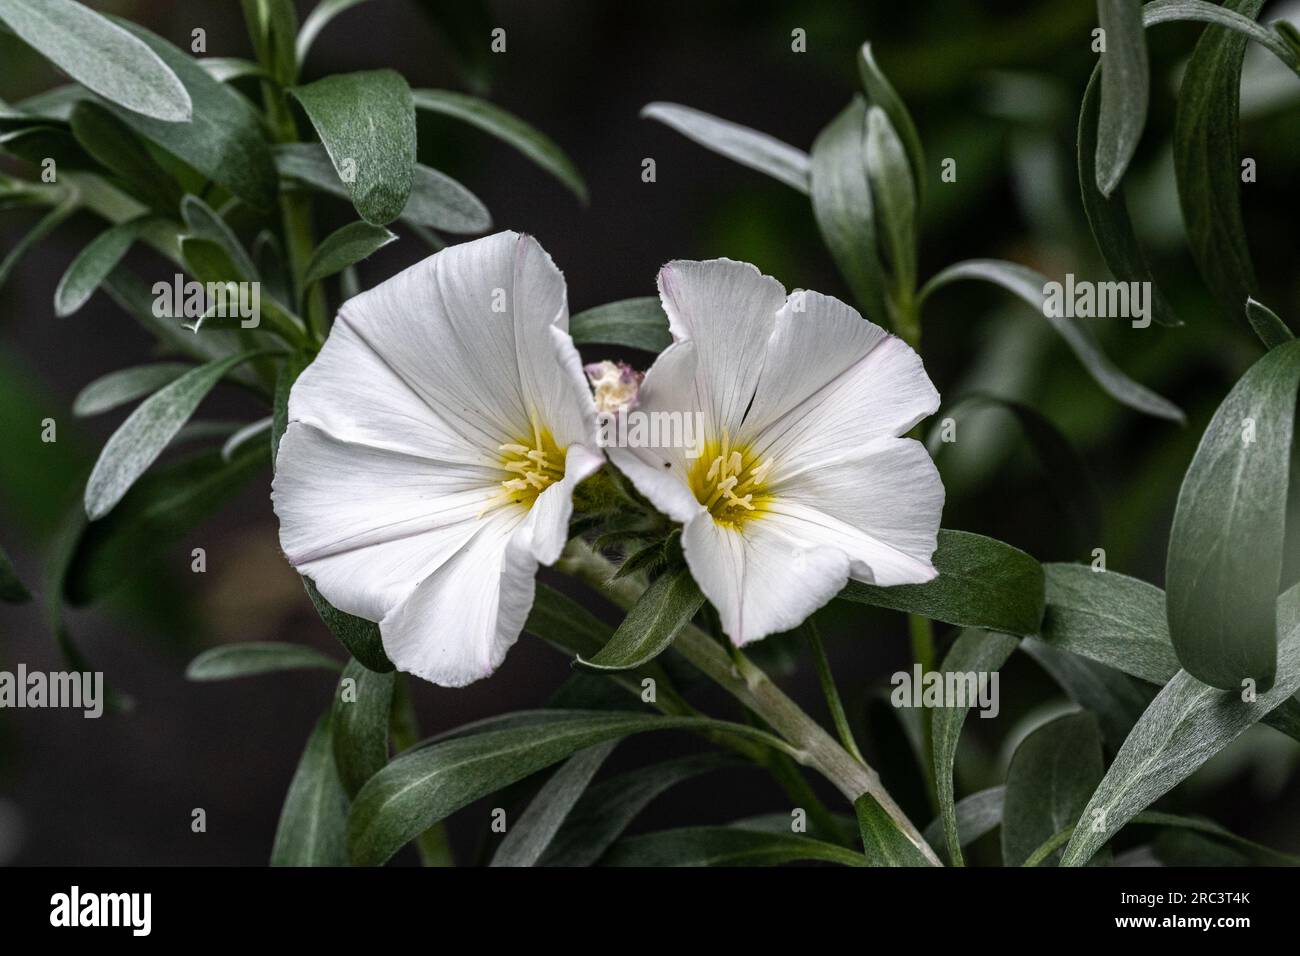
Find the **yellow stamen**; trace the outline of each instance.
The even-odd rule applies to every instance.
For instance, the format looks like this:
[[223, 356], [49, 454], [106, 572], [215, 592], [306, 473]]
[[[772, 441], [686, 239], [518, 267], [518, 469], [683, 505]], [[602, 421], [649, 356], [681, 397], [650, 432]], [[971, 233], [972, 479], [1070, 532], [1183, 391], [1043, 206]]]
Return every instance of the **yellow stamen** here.
[[522, 438], [518, 441], [502, 444], [497, 449], [500, 454], [500, 468], [509, 476], [500, 481], [498, 491], [491, 496], [483, 509], [484, 513], [495, 507], [506, 506], [521, 506], [526, 509], [531, 508], [537, 497], [551, 485], [564, 477], [565, 450], [558, 446], [550, 432], [534, 420], [531, 424], [532, 430], [531, 438]]
[[735, 528], [765, 510], [772, 496], [762, 491], [773, 466], [771, 457], [759, 463], [756, 456], [742, 446], [733, 447], [729, 435], [724, 431], [721, 441], [708, 442], [688, 477], [688, 483], [696, 497], [710, 513], [717, 523]]

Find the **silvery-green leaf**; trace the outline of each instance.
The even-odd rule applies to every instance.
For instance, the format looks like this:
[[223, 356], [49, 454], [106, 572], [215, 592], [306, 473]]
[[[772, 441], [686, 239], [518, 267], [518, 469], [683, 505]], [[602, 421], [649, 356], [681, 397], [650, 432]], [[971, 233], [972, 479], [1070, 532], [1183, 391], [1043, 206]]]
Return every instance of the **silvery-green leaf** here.
[[524, 811], [507, 831], [491, 861], [493, 867], [526, 867], [536, 865], [596, 773], [617, 744], [616, 739], [578, 752], [557, 769], [540, 789]]
[[214, 681], [294, 670], [310, 669], [341, 670], [337, 662], [308, 647], [296, 644], [267, 642], [244, 642], [222, 645], [202, 652], [191, 661], [186, 670], [186, 678], [193, 681]]
[[573, 192], [581, 202], [586, 203], [588, 199], [587, 187], [580, 173], [565, 153], [550, 138], [522, 120], [492, 103], [474, 96], [446, 90], [425, 89], [413, 91], [415, 108], [438, 113], [459, 119], [492, 135], [513, 147], [526, 157], [551, 174]]
[[[955, 804], [958, 840], [959, 846], [967, 846], [997, 828], [1001, 824], [1005, 787], [1000, 785], [968, 795]], [[935, 818], [923, 831], [924, 840], [933, 846], [945, 840], [945, 827], [943, 818]]]
[[1129, 735], [1083, 813], [1061, 861], [1062, 866], [1086, 864], [1101, 847], [1132, 818], [1156, 801], [1300, 689], [1300, 585], [1278, 598], [1279, 641], [1276, 679], [1271, 689], [1248, 698], [1244, 691], [1226, 691], [1206, 685], [1182, 670], [1167, 683]]
[[186, 195], [181, 202], [181, 213], [190, 235], [216, 242], [226, 251], [239, 277], [245, 280], [252, 280], [259, 277], [257, 267], [228, 223], [200, 198], [193, 195]]
[[55, 314], [60, 317], [71, 315], [81, 308], [117, 266], [144, 229], [154, 220], [145, 217], [118, 224], [103, 231], [82, 250], [64, 272], [55, 291], [54, 300]]
[[388, 736], [395, 681], [394, 672], [378, 673], [351, 658], [345, 666], [335, 695], [331, 714], [334, 761], [340, 781], [349, 797], [354, 797], [364, 784], [388, 762]]
[[114, 103], [140, 114], [173, 123], [190, 122], [192, 114], [191, 98], [181, 80], [158, 55], [138, 39], [89, 7], [71, 0], [0, 0], [0, 20], [15, 34], [75, 80]]
[[311, 285], [367, 258], [376, 251], [395, 240], [397, 236], [386, 228], [362, 221], [357, 221], [344, 226], [327, 236], [317, 247], [306, 267], [302, 282], [304, 290]]
[[1032, 270], [1014, 263], [995, 260], [968, 260], [948, 267], [929, 280], [921, 291], [918, 300], [921, 304], [936, 290], [955, 281], [966, 279], [977, 279], [998, 285], [1020, 298], [1051, 324], [1063, 338], [1084, 367], [1099, 385], [1116, 400], [1143, 413], [1182, 423], [1186, 418], [1179, 409], [1167, 400], [1134, 381], [1113, 365], [1103, 352], [1088, 328], [1078, 320], [1060, 316], [1048, 315], [1044, 308], [1046, 277]]
[[269, 74], [257, 63], [237, 57], [205, 57], [196, 61], [215, 79], [221, 82], [227, 82], [248, 77], [266, 78]]
[[810, 158], [806, 153], [763, 133], [686, 106], [663, 102], [655, 102], [643, 107], [640, 116], [661, 122], [702, 146], [739, 164], [766, 174], [805, 194], [809, 192]]
[[898, 827], [871, 793], [863, 793], [854, 803], [867, 866], [877, 867], [926, 867], [934, 865]]
[[305, 59], [318, 34], [338, 15], [365, 1], [363, 0], [320, 0], [304, 20], [296, 38], [295, 47], [296, 58], [300, 64]]
[[772, 866], [805, 861], [827, 862], [847, 866], [866, 866], [866, 857], [842, 847], [792, 833], [773, 833], [741, 826], [700, 826], [658, 832], [626, 838], [613, 845], [602, 859], [602, 865], [621, 867], [727, 867]]
[[239, 449], [265, 432], [269, 432], [273, 424], [273, 416], [266, 416], [245, 425], [232, 433], [222, 446], [221, 455], [223, 460], [230, 461]]
[[1148, 105], [1150, 76], [1142, 13], [1142, 0], [1097, 0], [1099, 26], [1104, 32], [1105, 47], [1100, 56], [1101, 85], [1097, 140], [1095, 151], [1096, 163], [1095, 182], [1102, 195], [1109, 198], [1117, 187], [1135, 152], [1145, 125]]
[[1295, 336], [1279, 316], [1270, 309], [1251, 297], [1246, 304], [1246, 316], [1252, 328], [1266, 348], [1272, 349], [1294, 340]]
[[179, 377], [194, 366], [182, 363], [166, 362], [120, 369], [93, 381], [80, 391], [73, 404], [73, 414], [79, 417], [88, 417], [108, 411], [151, 393]]
[[916, 285], [917, 225], [917, 199], [908, 158], [902, 142], [883, 109], [873, 105], [867, 112], [866, 154], [868, 178], [871, 184], [882, 246], [887, 254], [887, 264], [899, 293], [910, 296]]
[[1157, 687], [1138, 680], [1119, 670], [1057, 648], [1037, 638], [1024, 638], [1020, 648], [1039, 664], [1079, 707], [1096, 715], [1102, 730], [1102, 736], [1112, 751], [1118, 749], [1155, 696]]
[[333, 75], [290, 90], [309, 116], [339, 177], [359, 214], [368, 222], [381, 226], [400, 217], [411, 194], [416, 152], [416, 129], [412, 94], [403, 76], [387, 69]]
[[658, 297], [647, 296], [613, 302], [583, 311], [570, 317], [570, 333], [576, 345], [597, 344], [622, 345], [656, 353], [666, 348], [672, 340], [667, 318]]
[[869, 104], [882, 108], [905, 148], [910, 163], [912, 180], [916, 190], [918, 207], [924, 198], [926, 171], [924, 152], [921, 140], [909, 111], [875, 60], [871, 45], [867, 42], [860, 48], [857, 60], [859, 75]]
[[701, 608], [704, 598], [687, 568], [663, 574], [650, 585], [630, 610], [611, 638], [596, 654], [589, 658], [577, 657], [574, 665], [593, 671], [628, 671], [644, 666], [669, 647], [675, 638]]
[[293, 777], [281, 811], [270, 859], [271, 866], [347, 866], [345, 831], [347, 815], [347, 796], [340, 783], [333, 759], [331, 717], [326, 713], [315, 726]]
[[320, 617], [330, 631], [344, 646], [354, 658], [371, 670], [379, 672], [393, 671], [394, 665], [387, 659], [377, 624], [339, 610], [332, 605], [320, 594], [312, 580], [304, 576], [303, 581], [307, 593]]
[[87, 100], [75, 105], [69, 119], [70, 131], [80, 146], [102, 166], [115, 175], [117, 182], [136, 199], [159, 212], [174, 218], [175, 204], [181, 196], [181, 189], [150, 152], [145, 143], [119, 114], [99, 102]]

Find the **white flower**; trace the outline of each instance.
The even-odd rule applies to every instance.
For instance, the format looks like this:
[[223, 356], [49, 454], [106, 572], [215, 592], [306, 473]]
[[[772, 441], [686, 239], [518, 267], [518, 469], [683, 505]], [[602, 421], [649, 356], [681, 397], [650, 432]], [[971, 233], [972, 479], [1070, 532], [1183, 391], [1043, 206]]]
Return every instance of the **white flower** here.
[[900, 437], [938, 407], [939, 397], [914, 350], [838, 300], [812, 292], [796, 292], [787, 299], [784, 287], [749, 264], [724, 260], [671, 262], [659, 273], [659, 288], [674, 339], [647, 373], [638, 398], [643, 412], [702, 413], [706, 431], [703, 455], [691, 460], [681, 448], [610, 448], [610, 457], [656, 507], [684, 525], [682, 541], [688, 566], [704, 594], [719, 611], [723, 629], [737, 646], [795, 627], [840, 591], [849, 578], [884, 586], [926, 582], [938, 574], [931, 563], [945, 494], [936, 469], [921, 443]]
[[535, 568], [556, 561], [567, 539], [574, 486], [604, 463], [597, 447], [594, 407], [569, 335], [565, 281], [544, 250], [530, 237], [507, 232], [446, 249], [345, 303], [318, 357], [293, 386], [272, 492], [283, 550], [297, 571], [312, 578], [323, 596], [340, 609], [379, 623], [385, 651], [398, 668], [444, 686], [461, 686], [491, 674], [518, 637], [533, 601]]

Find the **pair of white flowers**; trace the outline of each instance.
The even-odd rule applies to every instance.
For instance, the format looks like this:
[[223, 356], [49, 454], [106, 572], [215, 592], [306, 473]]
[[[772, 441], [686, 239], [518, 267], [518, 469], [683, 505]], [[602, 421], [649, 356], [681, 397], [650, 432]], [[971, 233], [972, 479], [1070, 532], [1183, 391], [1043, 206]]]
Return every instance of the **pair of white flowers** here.
[[[440, 685], [462, 686], [493, 673], [517, 638], [532, 605], [536, 567], [556, 561], [566, 544], [575, 486], [604, 465], [595, 406], [570, 336], [564, 277], [532, 237], [506, 232], [444, 250], [345, 303], [321, 352], [292, 388], [272, 494], [286, 557], [337, 608], [379, 623], [385, 650], [397, 667]], [[793, 294], [749, 264], [723, 260], [671, 262], [659, 272], [659, 289], [674, 340], [648, 370], [638, 396], [640, 411], [703, 415], [704, 453], [690, 459], [685, 448], [610, 448], [610, 459], [654, 506], [683, 526], [682, 543], [689, 568], [736, 646], [793, 628], [854, 579], [885, 586], [929, 581], [945, 491], [924, 446], [901, 436], [938, 407], [939, 397], [914, 350], [836, 299], [810, 292]]]

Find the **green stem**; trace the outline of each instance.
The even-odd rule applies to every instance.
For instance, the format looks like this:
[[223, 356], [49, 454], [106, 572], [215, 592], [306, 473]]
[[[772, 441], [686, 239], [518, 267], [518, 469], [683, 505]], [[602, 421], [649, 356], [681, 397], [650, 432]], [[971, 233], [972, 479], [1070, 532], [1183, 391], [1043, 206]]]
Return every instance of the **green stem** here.
[[810, 617], [803, 626], [814, 660], [824, 695], [836, 730], [845, 749], [860, 762], [866, 762], [854, 738], [848, 719], [835, 683], [826, 652], [818, 628]]
[[[792, 745], [797, 761], [818, 771], [835, 785], [851, 803], [866, 792], [873, 796], [904, 834], [935, 866], [943, 864], [882, 784], [876, 771], [854, 757], [742, 654], [734, 658], [707, 633], [690, 624], [676, 638], [673, 648], [693, 665], [766, 722], [773, 730]], [[613, 565], [580, 540], [571, 541], [557, 567], [596, 588], [621, 607], [631, 608], [643, 588], [630, 578], [612, 580]]]

